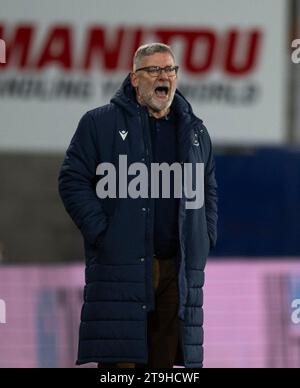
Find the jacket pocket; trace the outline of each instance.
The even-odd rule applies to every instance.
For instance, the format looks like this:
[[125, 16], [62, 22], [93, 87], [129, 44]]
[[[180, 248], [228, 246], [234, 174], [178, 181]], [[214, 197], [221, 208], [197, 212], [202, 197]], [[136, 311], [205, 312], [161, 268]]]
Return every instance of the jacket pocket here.
[[115, 223], [117, 219], [119, 211], [119, 205], [117, 201], [117, 205], [113, 214], [114, 215], [108, 216], [108, 223], [107, 227], [104, 232], [100, 235], [96, 243], [96, 247], [98, 255], [98, 256], [102, 249], [105, 245], [107, 241]]

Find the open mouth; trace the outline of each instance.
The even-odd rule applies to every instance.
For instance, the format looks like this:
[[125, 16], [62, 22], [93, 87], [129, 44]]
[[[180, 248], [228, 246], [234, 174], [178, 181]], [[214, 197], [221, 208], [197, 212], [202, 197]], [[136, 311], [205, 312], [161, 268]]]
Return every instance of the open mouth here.
[[169, 87], [165, 86], [160, 86], [156, 88], [155, 91], [156, 96], [160, 98], [164, 98], [168, 97], [169, 89]]

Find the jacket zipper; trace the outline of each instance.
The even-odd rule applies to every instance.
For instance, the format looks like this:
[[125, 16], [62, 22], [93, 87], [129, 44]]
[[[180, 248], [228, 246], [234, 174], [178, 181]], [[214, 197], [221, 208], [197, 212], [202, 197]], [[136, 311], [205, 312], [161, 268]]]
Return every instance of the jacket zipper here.
[[[145, 113], [139, 105], [138, 108], [138, 113], [142, 131], [143, 135], [144, 146], [146, 154], [146, 164], [149, 172], [151, 170], [152, 152], [151, 141], [149, 137], [150, 135], [149, 131], [146, 130], [148, 127], [145, 121]], [[151, 277], [150, 275], [151, 283], [149, 289], [151, 290], [150, 295], [150, 304], [154, 309], [155, 294], [153, 278], [152, 261], [151, 262], [151, 266], [149, 265], [148, 267], [150, 271]], [[147, 231], [150, 239], [152, 237], [153, 242], [153, 235], [151, 237], [150, 227], [150, 223], [149, 219], [150, 215], [148, 210], [150, 209], [150, 196], [148, 199], [147, 213], [147, 217], [146, 232], [147, 234]], [[145, 240], [151, 242], [148, 237], [146, 233]], [[148, 191], [148, 197], [151, 193], [150, 185]], [[146, 283], [147, 281], [147, 271], [146, 273]]]

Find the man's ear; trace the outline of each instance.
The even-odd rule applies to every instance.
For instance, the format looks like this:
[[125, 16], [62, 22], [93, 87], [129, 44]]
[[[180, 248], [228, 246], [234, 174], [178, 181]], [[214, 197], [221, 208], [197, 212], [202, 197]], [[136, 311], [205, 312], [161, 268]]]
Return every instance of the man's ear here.
[[131, 78], [131, 83], [134, 88], [136, 88], [138, 85], [138, 81], [136, 73], [132, 72], [130, 76]]

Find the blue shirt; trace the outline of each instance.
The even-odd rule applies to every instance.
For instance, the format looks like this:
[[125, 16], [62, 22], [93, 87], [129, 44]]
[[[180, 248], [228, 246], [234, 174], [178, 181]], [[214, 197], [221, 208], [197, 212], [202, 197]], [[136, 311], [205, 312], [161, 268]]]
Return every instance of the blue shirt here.
[[[174, 174], [172, 171], [170, 181], [171, 185], [170, 190], [170, 198], [162, 198], [162, 178], [160, 175], [159, 198], [154, 200], [155, 205], [154, 218], [154, 252], [158, 259], [171, 258], [177, 253], [179, 246], [178, 219], [178, 213], [179, 199], [174, 197]], [[177, 142], [177, 134], [174, 115], [171, 114], [163, 118], [157, 119], [152, 116], [149, 116], [151, 134], [152, 150], [152, 154], [153, 162], [158, 163], [167, 163], [170, 165], [178, 161]]]

